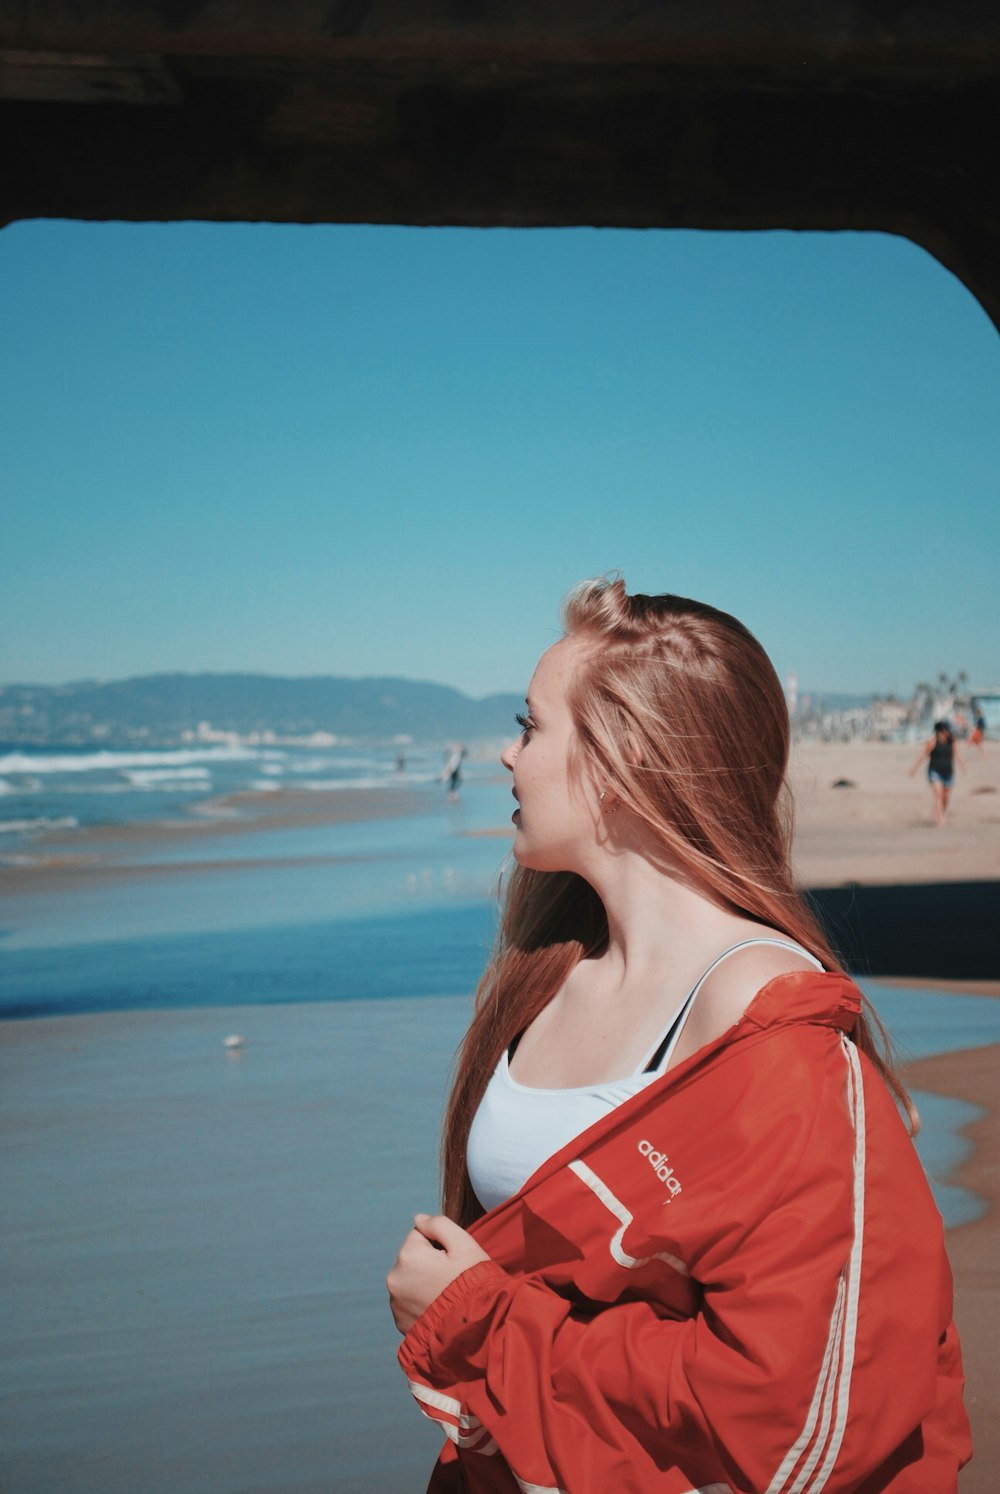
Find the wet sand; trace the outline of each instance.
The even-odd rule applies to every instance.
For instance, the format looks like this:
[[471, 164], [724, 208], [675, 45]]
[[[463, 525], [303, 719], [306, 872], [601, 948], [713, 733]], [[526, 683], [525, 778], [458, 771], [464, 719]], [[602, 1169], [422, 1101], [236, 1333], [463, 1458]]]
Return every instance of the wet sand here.
[[[396, 1337], [386, 1310], [383, 1277], [397, 1237], [415, 1210], [434, 1205], [437, 1168], [426, 1138], [437, 1134], [447, 1073], [469, 1006], [461, 997], [423, 1000], [108, 1014], [0, 1024], [0, 1168], [5, 1180], [5, 1224], [0, 1253], [7, 1303], [0, 1320], [0, 1480], [7, 1494], [251, 1494], [407, 1494], [422, 1487], [439, 1440], [410, 1403], [395, 1362]], [[949, 1232], [977, 1453], [960, 1482], [961, 1494], [992, 1494], [998, 1486], [997, 1276], [998, 1116], [995, 1105], [999, 1045], [912, 1063], [906, 1077], [915, 1087], [965, 1096], [986, 1111], [968, 1130], [976, 1149], [955, 1179], [991, 1202], [987, 1217]], [[223, 1046], [228, 1034], [243, 1036], [240, 1050]]]
[[952, 1181], [973, 1191], [988, 1203], [988, 1212], [980, 1219], [947, 1231], [947, 1245], [955, 1281], [955, 1315], [962, 1341], [966, 1380], [966, 1403], [972, 1423], [974, 1458], [960, 1478], [960, 1494], [995, 1494], [1000, 1487], [1000, 1117], [998, 1079], [1000, 1075], [1000, 1044], [921, 1060], [905, 1068], [906, 1082], [913, 1087], [963, 1099], [981, 1108], [983, 1115], [963, 1131], [972, 1145], [969, 1155], [952, 1176]]
[[[16, 858], [10, 852], [0, 864], [0, 894], [43, 893], [136, 875], [182, 876], [214, 867], [210, 848], [266, 832], [279, 832], [432, 813], [440, 808], [441, 794], [429, 788], [411, 786], [327, 791], [282, 790], [231, 794], [202, 804], [189, 814], [169, 821], [92, 827], [70, 832], [54, 832], [36, 838], [24, 854]], [[167, 844], [176, 849], [190, 848], [191, 858], [150, 865], [141, 863], [143, 854]], [[237, 860], [226, 857], [226, 868], [260, 864], [256, 859]], [[297, 864], [318, 864], [327, 858], [297, 858]]]
[[[4, 1229], [0, 1238], [0, 1485], [6, 1494], [404, 1494], [422, 1487], [441, 1440], [412, 1404], [394, 1356], [399, 1341], [388, 1311], [383, 1276], [414, 1212], [436, 1206], [436, 1159], [427, 1139], [438, 1134], [447, 1070], [469, 1009], [460, 997], [286, 1007], [117, 1013], [0, 1023], [0, 1172], [4, 1179]], [[245, 1038], [242, 1050], [223, 1046], [230, 1033]]]

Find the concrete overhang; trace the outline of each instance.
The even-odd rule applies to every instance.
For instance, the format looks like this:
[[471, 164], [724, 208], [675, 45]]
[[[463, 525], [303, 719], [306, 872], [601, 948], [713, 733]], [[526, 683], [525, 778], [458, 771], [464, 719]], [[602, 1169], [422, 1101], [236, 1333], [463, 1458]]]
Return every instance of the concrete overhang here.
[[971, 0], [698, 0], [663, 0], [658, 4], [385, 0], [3, 0], [0, 10], [0, 116], [5, 124], [0, 221], [30, 218], [351, 222], [520, 227], [587, 225], [646, 228], [877, 230], [908, 236], [955, 272], [1000, 326], [1000, 7]]

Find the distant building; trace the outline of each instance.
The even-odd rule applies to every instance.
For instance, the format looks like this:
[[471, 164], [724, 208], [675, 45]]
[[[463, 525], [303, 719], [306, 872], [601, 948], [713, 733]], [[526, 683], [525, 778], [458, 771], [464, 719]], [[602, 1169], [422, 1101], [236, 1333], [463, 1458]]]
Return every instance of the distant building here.
[[910, 716], [910, 706], [901, 702], [876, 699], [871, 705], [869, 735], [886, 740], [898, 733]]
[[796, 672], [789, 672], [786, 677], [785, 692], [789, 716], [794, 720], [798, 713], [798, 678]]

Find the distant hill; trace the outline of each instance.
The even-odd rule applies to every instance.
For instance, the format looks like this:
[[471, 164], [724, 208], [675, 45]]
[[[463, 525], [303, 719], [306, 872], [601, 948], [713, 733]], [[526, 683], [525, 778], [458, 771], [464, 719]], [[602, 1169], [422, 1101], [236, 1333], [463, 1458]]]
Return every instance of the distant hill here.
[[399, 678], [283, 677], [252, 674], [167, 674], [104, 682], [87, 681], [59, 686], [15, 685], [0, 687], [0, 742], [10, 746], [129, 745], [174, 745], [205, 723], [214, 731], [248, 735], [269, 732], [285, 738], [323, 732], [346, 738], [383, 741], [406, 735], [416, 741], [470, 740], [515, 734], [514, 714], [524, 703], [514, 694], [498, 694], [475, 700], [448, 686]]
[[[306, 737], [319, 732], [362, 741], [387, 741], [402, 735], [427, 744], [514, 736], [514, 715], [524, 704], [515, 694], [495, 694], [477, 700], [445, 685], [399, 678], [287, 677], [252, 674], [160, 674], [107, 682], [87, 681], [58, 686], [16, 685], [0, 687], [0, 746], [170, 746], [188, 739], [202, 727], [246, 737], [269, 732], [279, 737]], [[813, 707], [835, 710], [866, 703], [870, 696], [812, 692]]]

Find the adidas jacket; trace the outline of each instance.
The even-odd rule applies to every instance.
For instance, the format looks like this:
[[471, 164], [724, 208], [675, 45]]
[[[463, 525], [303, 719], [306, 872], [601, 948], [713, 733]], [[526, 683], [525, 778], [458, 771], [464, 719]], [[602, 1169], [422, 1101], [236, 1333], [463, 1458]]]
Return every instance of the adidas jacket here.
[[796, 972], [769, 981], [735, 1027], [589, 1128], [539, 1169], [519, 1193], [477, 1221], [471, 1232], [492, 1259], [469, 1268], [433, 1301], [404, 1338], [398, 1354], [416, 1400], [448, 1437], [428, 1494], [841, 1494], [949, 1494], [971, 1449], [942, 1225], [910, 1139], [882, 1080], [849, 1039], [861, 1002], [856, 986], [840, 975]]

